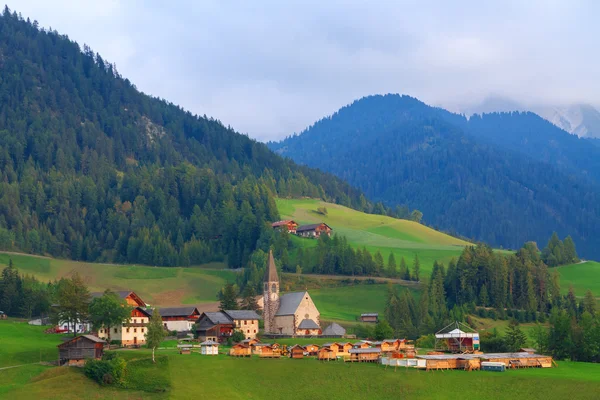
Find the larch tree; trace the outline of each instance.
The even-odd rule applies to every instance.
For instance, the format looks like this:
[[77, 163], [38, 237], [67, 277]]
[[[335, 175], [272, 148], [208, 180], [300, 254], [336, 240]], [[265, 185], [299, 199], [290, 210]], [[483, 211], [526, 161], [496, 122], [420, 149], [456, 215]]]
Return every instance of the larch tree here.
[[161, 344], [164, 339], [166, 335], [161, 316], [158, 309], [154, 308], [152, 315], [149, 322], [147, 326], [146, 339], [146, 343], [148, 347], [152, 349], [152, 360], [155, 364], [155, 349]]

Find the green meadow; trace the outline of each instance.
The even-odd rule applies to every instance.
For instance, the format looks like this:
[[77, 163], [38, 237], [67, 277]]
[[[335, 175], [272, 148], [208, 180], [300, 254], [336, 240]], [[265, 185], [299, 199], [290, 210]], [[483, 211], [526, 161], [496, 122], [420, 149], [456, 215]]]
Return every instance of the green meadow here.
[[[361, 248], [365, 247], [373, 253], [380, 251], [386, 261], [389, 254], [393, 253], [398, 263], [403, 256], [410, 267], [417, 254], [421, 263], [422, 271], [426, 274], [430, 272], [434, 261], [437, 260], [446, 264], [453, 258], [457, 258], [464, 247], [471, 243], [448, 235], [412, 221], [397, 219], [386, 216], [363, 213], [346, 207], [313, 199], [284, 199], [278, 198], [276, 202], [282, 219], [293, 219], [300, 224], [324, 222], [333, 228], [333, 232], [345, 236], [351, 245]], [[300, 246], [313, 247], [316, 241], [311, 239], [294, 238], [295, 242]], [[316, 212], [318, 207], [327, 207], [327, 216]]]
[[561, 289], [564, 293], [568, 292], [570, 284], [572, 285], [575, 291], [576, 295], [582, 297], [587, 290], [591, 290], [596, 297], [600, 297], [600, 263], [592, 261], [587, 261], [582, 263], [556, 267], [560, 275]]

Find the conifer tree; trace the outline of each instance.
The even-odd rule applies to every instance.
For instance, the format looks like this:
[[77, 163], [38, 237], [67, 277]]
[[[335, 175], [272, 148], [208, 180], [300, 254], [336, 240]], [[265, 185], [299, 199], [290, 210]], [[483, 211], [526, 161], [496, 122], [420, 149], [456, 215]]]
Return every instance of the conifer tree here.
[[520, 348], [524, 347], [527, 341], [527, 337], [524, 332], [520, 328], [519, 323], [514, 319], [510, 321], [510, 322], [505, 335], [504, 341], [508, 351], [511, 352], [517, 352]]
[[231, 283], [227, 283], [221, 290], [219, 294], [220, 304], [219, 308], [221, 311], [228, 310], [235, 310], [240, 309], [237, 300], [237, 292], [234, 285]]
[[388, 258], [387, 271], [387, 276], [389, 277], [393, 277], [397, 276], [398, 270], [397, 272], [397, 267], [395, 258], [393, 253], [391, 251], [390, 254]]
[[413, 272], [412, 276], [415, 281], [420, 281], [420, 262], [418, 256], [418, 254], [415, 254], [415, 256], [413, 264]]

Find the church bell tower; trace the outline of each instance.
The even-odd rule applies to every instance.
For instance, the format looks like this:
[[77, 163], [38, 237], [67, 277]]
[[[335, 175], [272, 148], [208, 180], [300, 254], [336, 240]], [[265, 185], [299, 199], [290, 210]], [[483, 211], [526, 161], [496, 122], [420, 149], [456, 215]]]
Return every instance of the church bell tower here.
[[264, 305], [263, 309], [264, 329], [266, 333], [277, 333], [274, 324], [274, 318], [279, 308], [279, 281], [277, 271], [274, 260], [272, 250], [270, 250], [264, 277], [264, 286], [263, 291]]

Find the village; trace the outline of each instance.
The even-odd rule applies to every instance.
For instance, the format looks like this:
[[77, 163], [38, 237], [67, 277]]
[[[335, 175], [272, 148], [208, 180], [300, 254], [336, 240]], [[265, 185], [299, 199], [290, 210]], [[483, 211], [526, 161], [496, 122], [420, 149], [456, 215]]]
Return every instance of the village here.
[[[264, 292], [262, 298], [262, 316], [254, 310], [223, 310], [215, 312], [201, 312], [195, 307], [158, 308], [165, 331], [178, 333], [177, 351], [182, 356], [197, 354], [204, 356], [224, 355], [235, 358], [256, 357], [260, 359], [272, 359], [285, 358], [296, 359], [311, 358], [322, 362], [377, 363], [387, 367], [400, 367], [427, 370], [503, 371], [507, 369], [530, 368], [549, 368], [557, 365], [551, 357], [535, 353], [535, 349], [525, 348], [513, 353], [486, 353], [482, 351], [478, 333], [465, 324], [458, 322], [452, 323], [435, 334], [435, 348], [424, 351], [416, 348], [412, 341], [402, 338], [375, 340], [347, 335], [345, 329], [336, 322], [321, 328], [320, 312], [307, 291], [280, 294], [280, 282], [272, 253], [270, 251], [264, 277]], [[134, 291], [121, 291], [116, 294], [132, 308], [129, 317], [118, 326], [102, 328], [93, 333], [90, 323], [76, 323], [73, 329], [79, 334], [59, 345], [59, 365], [83, 366], [88, 359], [102, 359], [105, 349], [113, 348], [108, 343], [115, 343], [124, 348], [140, 348], [146, 344], [147, 327], [154, 311]], [[366, 313], [359, 316], [363, 323], [374, 323], [378, 321], [377, 313]], [[68, 323], [60, 331], [73, 331]], [[98, 297], [103, 293], [92, 293], [92, 297]]]

